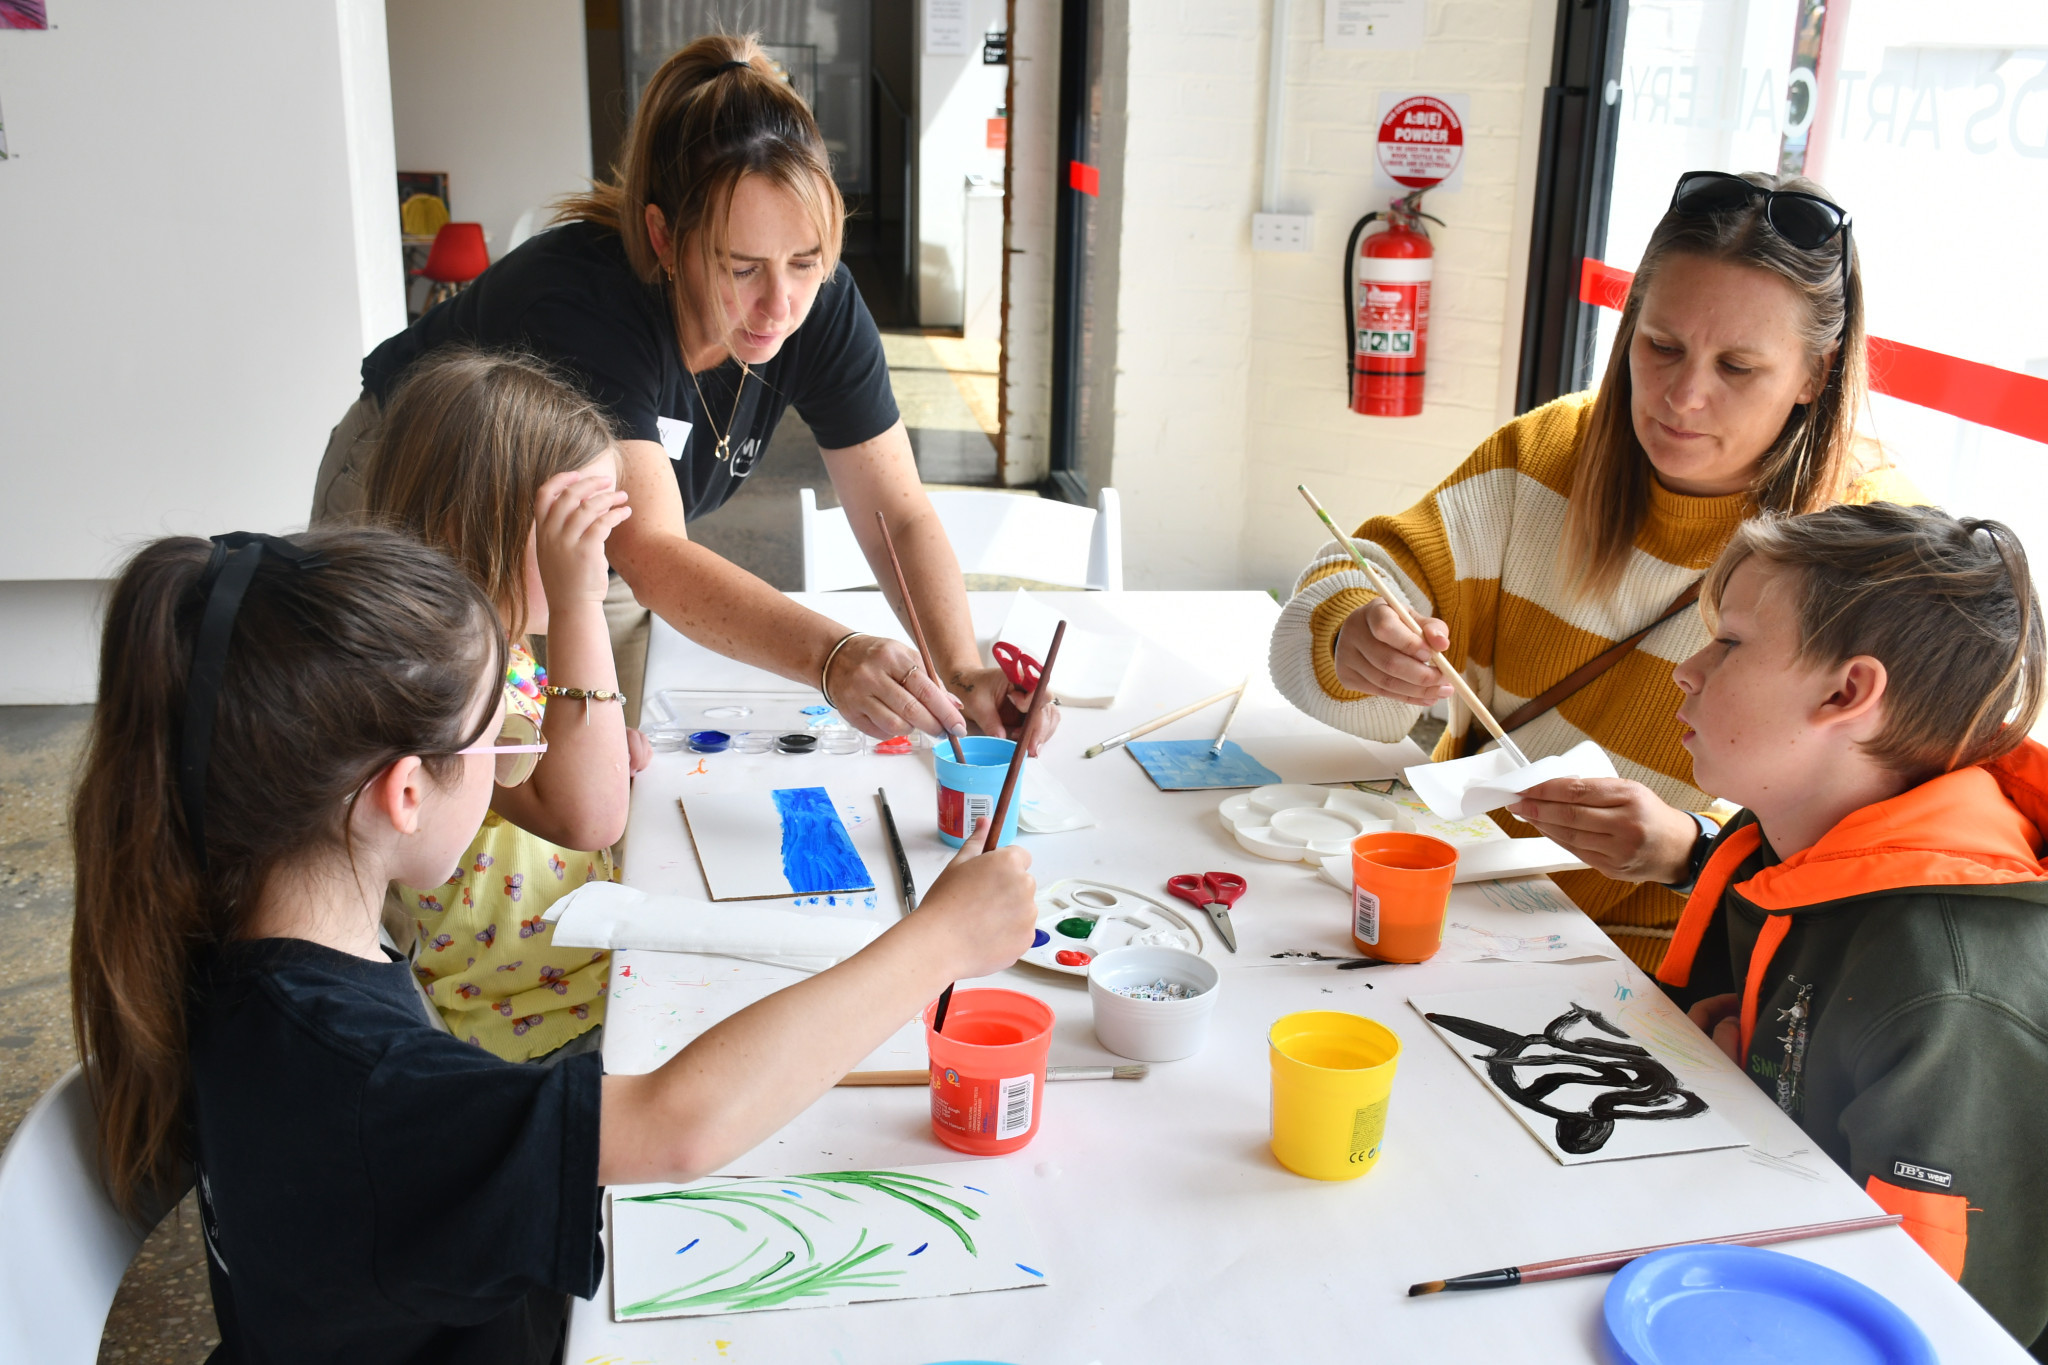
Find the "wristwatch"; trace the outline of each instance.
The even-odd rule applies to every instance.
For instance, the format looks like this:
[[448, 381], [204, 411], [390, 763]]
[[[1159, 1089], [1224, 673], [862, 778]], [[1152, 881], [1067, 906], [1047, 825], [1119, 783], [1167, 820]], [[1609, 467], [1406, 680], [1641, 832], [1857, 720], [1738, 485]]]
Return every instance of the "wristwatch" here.
[[1697, 882], [1711, 851], [1713, 844], [1721, 832], [1721, 826], [1703, 813], [1695, 811], [1686, 813], [1698, 824], [1699, 830], [1688, 855], [1686, 876], [1682, 882], [1667, 884], [1673, 890], [1682, 894], [1689, 894]]

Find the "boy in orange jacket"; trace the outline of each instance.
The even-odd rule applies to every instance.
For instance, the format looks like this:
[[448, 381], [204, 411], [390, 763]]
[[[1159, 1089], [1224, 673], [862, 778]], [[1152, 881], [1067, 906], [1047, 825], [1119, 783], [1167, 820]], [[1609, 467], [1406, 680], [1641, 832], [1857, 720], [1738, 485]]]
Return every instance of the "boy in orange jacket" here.
[[1712, 843], [1659, 976], [1712, 1037], [1839, 1164], [2022, 1343], [2048, 1342], [2048, 1169], [2041, 1152], [2048, 1107], [2048, 751], [2025, 737], [2042, 704], [2043, 628], [2022, 549], [2004, 525], [1878, 503], [1745, 523], [1708, 576], [1701, 600], [1715, 638], [1675, 671], [1697, 785], [1746, 806]]

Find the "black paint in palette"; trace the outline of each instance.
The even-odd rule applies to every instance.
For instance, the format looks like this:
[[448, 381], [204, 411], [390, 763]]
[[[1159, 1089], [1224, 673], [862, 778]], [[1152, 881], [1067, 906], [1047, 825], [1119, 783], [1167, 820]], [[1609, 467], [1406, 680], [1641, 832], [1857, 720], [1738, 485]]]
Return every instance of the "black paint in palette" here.
[[[1670, 1069], [1597, 1011], [1576, 1003], [1535, 1034], [1523, 1034], [1475, 1020], [1439, 1013], [1426, 1013], [1428, 1022], [1493, 1050], [1480, 1058], [1493, 1084], [1517, 1104], [1556, 1120], [1556, 1141], [1561, 1150], [1578, 1156], [1600, 1151], [1613, 1134], [1617, 1119], [1682, 1119], [1705, 1112], [1707, 1105], [1700, 1097], [1681, 1087]], [[1600, 1090], [1582, 1113], [1560, 1108], [1549, 1102], [1560, 1089], [1577, 1086]], [[1583, 1022], [1621, 1042], [1593, 1036], [1570, 1036], [1570, 1031]], [[1525, 1082], [1517, 1073], [1536, 1072]]]

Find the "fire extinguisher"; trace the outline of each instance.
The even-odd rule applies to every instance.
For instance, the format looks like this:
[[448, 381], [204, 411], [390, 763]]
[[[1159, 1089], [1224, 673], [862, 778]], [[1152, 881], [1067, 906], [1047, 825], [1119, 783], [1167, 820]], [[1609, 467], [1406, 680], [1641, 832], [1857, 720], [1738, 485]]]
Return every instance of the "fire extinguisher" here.
[[[1352, 229], [1345, 253], [1344, 280], [1350, 408], [1359, 415], [1408, 416], [1421, 414], [1434, 249], [1422, 220], [1445, 224], [1420, 209], [1421, 189], [1394, 201], [1387, 211], [1366, 214]], [[1385, 230], [1365, 236], [1367, 226], [1384, 218]]]

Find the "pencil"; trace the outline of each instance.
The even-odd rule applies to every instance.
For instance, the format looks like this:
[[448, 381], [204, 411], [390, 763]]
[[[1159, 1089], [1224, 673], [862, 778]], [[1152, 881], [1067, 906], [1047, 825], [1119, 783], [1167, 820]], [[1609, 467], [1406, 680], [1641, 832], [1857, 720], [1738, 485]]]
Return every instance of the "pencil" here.
[[[1124, 1064], [1119, 1065], [1103, 1065], [1049, 1066], [1046, 1071], [1046, 1081], [1093, 1080], [1141, 1080], [1150, 1072], [1146, 1064]], [[847, 1073], [835, 1085], [842, 1087], [925, 1086], [931, 1081], [929, 1071], [910, 1069], [855, 1072]]]
[[896, 866], [906, 914], [916, 910], [916, 896], [914, 882], [904, 847], [889, 804], [885, 789], [879, 788], [877, 793], [884, 827]]
[[[877, 510], [876, 516], [889, 556], [907, 619], [927, 675], [937, 684], [939, 677], [897, 553], [886, 517], [882, 511]], [[949, 731], [947, 735], [955, 761], [964, 766], [967, 762], [959, 737]]]
[[1241, 685], [1236, 698], [1227, 714], [1223, 725], [1210, 749], [1210, 756], [1213, 760], [1221, 757], [1229, 730], [1241, 705], [1249, 685], [1249, 676]]
[[[1006, 774], [984, 839], [983, 852], [992, 852], [997, 848], [1006, 817], [1017, 788], [1026, 753], [1025, 745], [1021, 736], [1030, 734], [1032, 725], [1052, 691], [1050, 682], [1066, 627], [1066, 620], [1057, 623], [1041, 672], [1038, 685], [1033, 691], [1019, 739], [1015, 741]], [[953, 991], [950, 983], [940, 995], [934, 1014], [933, 1031], [941, 1034]]]
[[1215, 694], [1117, 734], [1085, 750], [1082, 757], [1091, 758], [1192, 714], [1227, 698], [1241, 695], [1247, 685], [1242, 683], [1236, 687]]
[[[1342, 532], [1324, 508], [1303, 483], [1296, 487], [1314, 512], [1372, 582], [1377, 592], [1407, 627], [1419, 636], [1423, 634], [1421, 625], [1398, 595], [1394, 593], [1377, 568], [1360, 553], [1351, 537]], [[1521, 766], [1529, 766], [1529, 761], [1462, 676], [1440, 652], [1431, 650], [1432, 660], [1458, 696], [1513, 760]]]
[[1600, 1254], [1546, 1261], [1410, 1285], [1408, 1293], [1411, 1297], [1450, 1291], [1502, 1288], [1524, 1283], [1614, 1272], [1641, 1256], [1675, 1247], [1699, 1245], [1759, 1246], [1832, 1234], [1894, 1226], [1902, 1222], [1902, 1215], [1888, 1214], [1716, 1237], [1701, 1238]]

